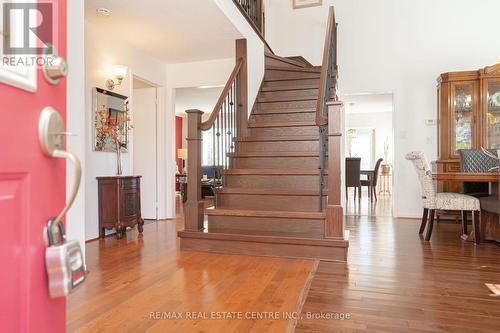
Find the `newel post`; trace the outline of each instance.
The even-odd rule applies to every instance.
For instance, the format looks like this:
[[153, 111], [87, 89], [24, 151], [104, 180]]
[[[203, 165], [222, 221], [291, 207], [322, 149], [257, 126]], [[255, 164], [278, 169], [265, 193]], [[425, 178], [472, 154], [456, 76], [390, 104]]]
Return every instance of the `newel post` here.
[[185, 231], [199, 231], [203, 230], [203, 204], [201, 200], [201, 186], [202, 142], [202, 132], [200, 126], [203, 112], [199, 110], [187, 110], [188, 129], [187, 130], [187, 148], [188, 152], [187, 167], [187, 200], [184, 207], [185, 221]]
[[343, 103], [338, 101], [327, 102], [328, 112], [328, 199], [326, 213], [325, 237], [344, 238], [344, 233], [345, 227], [343, 219], [343, 209], [341, 205], [341, 156], [342, 134], [342, 119], [341, 115]]

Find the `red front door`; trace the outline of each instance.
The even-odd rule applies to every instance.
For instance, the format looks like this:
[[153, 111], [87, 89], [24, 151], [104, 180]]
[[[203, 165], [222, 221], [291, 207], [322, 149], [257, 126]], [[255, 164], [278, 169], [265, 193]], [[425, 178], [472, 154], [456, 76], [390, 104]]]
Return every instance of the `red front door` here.
[[[65, 203], [65, 160], [48, 157], [43, 153], [39, 143], [38, 132], [38, 121], [43, 108], [49, 106], [57, 110], [66, 120], [66, 80], [62, 79], [56, 84], [51, 84], [45, 79], [40, 66], [36, 66], [35, 75], [27, 68], [22, 68], [15, 64], [7, 68], [2, 61], [0, 68], [0, 254], [1, 258], [0, 279], [0, 332], [65, 332], [66, 298], [53, 299], [49, 297], [44, 258], [45, 246], [43, 231], [48, 219], [59, 214]], [[66, 59], [66, 0], [43, 1], [39, 0], [38, 5], [48, 2], [52, 4], [52, 23], [48, 18], [47, 6], [41, 14], [35, 7], [37, 22], [51, 23], [52, 33], [52, 42], [55, 46], [58, 55]], [[15, 9], [18, 21], [26, 9], [30, 11], [30, 18], [33, 14], [29, 0], [27, 6]], [[20, 37], [13, 32], [8, 35], [1, 25], [2, 39]], [[34, 54], [18, 55], [26, 61], [40, 55]], [[46, 38], [46, 25], [35, 34], [43, 34], [42, 38]], [[27, 29], [27, 24], [23, 23], [12, 30]], [[2, 58], [9, 56], [3, 47]]]

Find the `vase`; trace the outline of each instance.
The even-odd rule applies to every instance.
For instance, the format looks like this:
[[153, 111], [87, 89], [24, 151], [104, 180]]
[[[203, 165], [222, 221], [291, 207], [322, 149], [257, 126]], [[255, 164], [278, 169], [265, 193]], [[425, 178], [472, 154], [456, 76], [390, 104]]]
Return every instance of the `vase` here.
[[384, 175], [388, 175], [390, 174], [391, 166], [390, 164], [382, 164], [381, 167], [382, 168], [381, 173]]
[[117, 166], [117, 174], [119, 177], [122, 173], [121, 155], [121, 144], [120, 144], [117, 139], [115, 142], [116, 146], [116, 150]]

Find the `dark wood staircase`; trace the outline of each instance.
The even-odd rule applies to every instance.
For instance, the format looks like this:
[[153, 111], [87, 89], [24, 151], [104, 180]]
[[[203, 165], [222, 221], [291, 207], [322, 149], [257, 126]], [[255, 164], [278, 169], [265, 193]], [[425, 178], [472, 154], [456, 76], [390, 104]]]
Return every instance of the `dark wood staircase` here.
[[[266, 69], [263, 82], [248, 123], [247, 135], [234, 138], [239, 150], [228, 154], [232, 166], [224, 171], [224, 185], [216, 190], [217, 206], [205, 210], [206, 218], [204, 231], [180, 231], [181, 249], [238, 254], [333, 260], [345, 260], [349, 242], [343, 238], [325, 237], [327, 191], [320, 197], [320, 176], [318, 167], [320, 158], [319, 129], [315, 121], [320, 81], [321, 67], [315, 67], [300, 57], [283, 58], [272, 54], [266, 54]], [[320, 199], [324, 203], [320, 212]], [[325, 172], [325, 183], [329, 174]]]

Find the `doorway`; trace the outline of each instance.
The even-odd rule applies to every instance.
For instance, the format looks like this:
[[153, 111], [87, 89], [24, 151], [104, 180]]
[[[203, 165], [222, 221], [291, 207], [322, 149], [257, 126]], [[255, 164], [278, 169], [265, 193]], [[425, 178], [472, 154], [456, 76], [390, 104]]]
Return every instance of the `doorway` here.
[[345, 107], [345, 157], [351, 157], [360, 158], [360, 168], [361, 196], [354, 199], [354, 188], [347, 189], [348, 193], [346, 204], [346, 214], [361, 216], [392, 216], [393, 197], [392, 192], [393, 158], [393, 131], [393, 93], [358, 93], [344, 95]]
[[141, 205], [142, 217], [146, 220], [157, 220], [159, 216], [158, 209], [158, 147], [157, 143], [158, 137], [158, 87], [141, 78], [134, 76], [133, 81], [132, 103], [134, 131], [133, 134], [133, 171], [135, 175], [141, 175]]

